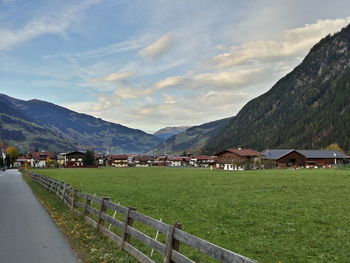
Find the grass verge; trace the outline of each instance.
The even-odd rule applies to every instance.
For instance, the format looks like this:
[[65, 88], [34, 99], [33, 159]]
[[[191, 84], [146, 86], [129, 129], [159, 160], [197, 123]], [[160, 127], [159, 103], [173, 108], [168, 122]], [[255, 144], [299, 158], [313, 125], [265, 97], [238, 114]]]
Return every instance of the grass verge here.
[[106, 238], [85, 222], [83, 218], [79, 215], [70, 211], [56, 196], [49, 192], [39, 184], [33, 181], [25, 174], [23, 177], [30, 187], [38, 199], [48, 212], [61, 231], [64, 233], [71, 247], [76, 253], [82, 262], [87, 263], [115, 263], [128, 263], [137, 262], [136, 260], [125, 252], [116, 247], [116, 244]]

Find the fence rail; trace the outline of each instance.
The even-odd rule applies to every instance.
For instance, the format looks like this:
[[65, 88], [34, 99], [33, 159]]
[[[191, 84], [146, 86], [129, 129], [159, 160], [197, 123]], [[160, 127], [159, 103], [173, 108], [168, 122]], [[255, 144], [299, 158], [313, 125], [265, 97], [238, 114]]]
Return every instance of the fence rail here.
[[[73, 211], [80, 213], [84, 218], [86, 222], [90, 224], [108, 238], [115, 242], [120, 248], [126, 251], [142, 263], [155, 263], [155, 261], [143, 253], [131, 244], [131, 237], [135, 238], [146, 246], [160, 253], [163, 257], [163, 263], [168, 263], [172, 262], [181, 263], [194, 263], [194, 261], [179, 252], [180, 244], [182, 243], [199, 251], [221, 262], [228, 263], [257, 263], [255, 261], [190, 234], [182, 230], [181, 224], [170, 225], [137, 212], [135, 208], [122, 206], [112, 202], [106, 197], [101, 198], [96, 196], [80, 192], [68, 184], [52, 178], [42, 175], [30, 174], [30, 178], [39, 183], [49, 191], [57, 195], [64, 203], [68, 207]], [[139, 222], [157, 231], [166, 235], [165, 244], [147, 235], [133, 226], [134, 221]], [[115, 211], [123, 216], [124, 220], [120, 220], [111, 216], [107, 213], [107, 209]], [[112, 225], [123, 234], [119, 235], [105, 226], [106, 223]]]

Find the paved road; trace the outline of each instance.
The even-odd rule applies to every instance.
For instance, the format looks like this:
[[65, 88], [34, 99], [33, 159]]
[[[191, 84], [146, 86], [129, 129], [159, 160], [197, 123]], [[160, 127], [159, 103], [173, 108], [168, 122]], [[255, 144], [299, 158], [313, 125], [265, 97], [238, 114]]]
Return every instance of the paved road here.
[[20, 174], [17, 170], [9, 170], [5, 172], [0, 171], [0, 263], [77, 263], [79, 262], [69, 247], [64, 237], [48, 214], [35, 197], [28, 186], [23, 180]]

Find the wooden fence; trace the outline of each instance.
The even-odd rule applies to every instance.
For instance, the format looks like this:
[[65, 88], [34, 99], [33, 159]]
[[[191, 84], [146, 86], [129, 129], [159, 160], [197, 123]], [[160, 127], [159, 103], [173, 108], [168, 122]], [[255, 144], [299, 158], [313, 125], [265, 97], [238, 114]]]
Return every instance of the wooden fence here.
[[[116, 243], [122, 249], [126, 251], [142, 263], [155, 263], [155, 261], [133, 246], [130, 237], [133, 237], [148, 247], [160, 253], [163, 258], [163, 263], [175, 262], [178, 263], [193, 263], [195, 262], [179, 252], [179, 248], [181, 243], [193, 248], [221, 262], [234, 263], [254, 263], [255, 261], [211, 243], [181, 230], [181, 224], [170, 225], [137, 212], [135, 208], [125, 207], [109, 201], [109, 198], [100, 198], [93, 195], [82, 193], [74, 189], [69, 185], [55, 179], [42, 175], [30, 174], [30, 178], [39, 183], [48, 190], [56, 194], [71, 210], [82, 214], [86, 221], [107, 237]], [[132, 226], [134, 221], [139, 222], [157, 231], [166, 235], [164, 244]], [[109, 209], [123, 215], [124, 220], [120, 220], [108, 214], [106, 209]], [[106, 227], [107, 223], [119, 229], [122, 234], [120, 235]]]

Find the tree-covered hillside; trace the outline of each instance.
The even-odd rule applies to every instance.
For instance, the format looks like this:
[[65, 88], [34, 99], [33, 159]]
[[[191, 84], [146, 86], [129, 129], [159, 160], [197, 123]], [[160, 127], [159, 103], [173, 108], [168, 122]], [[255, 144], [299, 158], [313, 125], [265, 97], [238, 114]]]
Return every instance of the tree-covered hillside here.
[[212, 136], [204, 148], [204, 152], [209, 153], [228, 147], [247, 147], [259, 150], [266, 148], [292, 148], [317, 149], [336, 142], [345, 150], [350, 151], [350, 106], [349, 102], [350, 92], [350, 25], [332, 36], [328, 35], [312, 48], [301, 64], [280, 80], [266, 93], [254, 99], [244, 106], [234, 119], [226, 126], [221, 129], [216, 136]]

